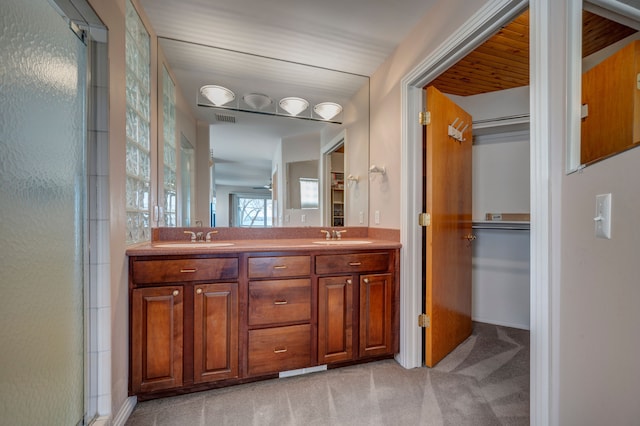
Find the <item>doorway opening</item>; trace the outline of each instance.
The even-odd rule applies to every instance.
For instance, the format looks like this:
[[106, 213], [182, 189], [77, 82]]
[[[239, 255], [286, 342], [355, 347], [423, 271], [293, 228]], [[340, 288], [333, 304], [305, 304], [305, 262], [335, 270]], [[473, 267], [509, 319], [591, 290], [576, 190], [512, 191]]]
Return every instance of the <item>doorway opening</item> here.
[[[402, 215], [401, 240], [403, 245], [402, 268], [404, 277], [403, 281], [407, 283], [421, 283], [422, 245], [422, 234], [413, 231], [419, 226], [416, 212], [421, 211], [423, 194], [422, 175], [422, 143], [418, 142], [422, 140], [423, 129], [415, 118], [424, 108], [425, 97], [422, 89], [483, 43], [503, 27], [512, 21], [528, 7], [527, 0], [498, 7], [490, 4], [482, 9], [470, 20], [471, 24], [464, 26], [446, 42], [433, 54], [427, 58], [401, 81], [403, 117], [402, 164], [403, 173], [401, 206], [403, 211]], [[420, 285], [404, 285], [401, 297], [401, 309], [403, 313], [401, 323], [401, 352], [398, 361], [406, 367], [422, 366], [422, 344], [421, 329], [415, 327], [415, 320], [421, 312], [423, 296]]]
[[321, 187], [322, 195], [321, 199], [322, 205], [322, 222], [325, 226], [336, 227], [341, 227], [345, 226], [345, 220], [347, 213], [347, 191], [345, 177], [345, 142], [346, 136], [344, 130], [322, 149], [321, 168], [322, 172]]

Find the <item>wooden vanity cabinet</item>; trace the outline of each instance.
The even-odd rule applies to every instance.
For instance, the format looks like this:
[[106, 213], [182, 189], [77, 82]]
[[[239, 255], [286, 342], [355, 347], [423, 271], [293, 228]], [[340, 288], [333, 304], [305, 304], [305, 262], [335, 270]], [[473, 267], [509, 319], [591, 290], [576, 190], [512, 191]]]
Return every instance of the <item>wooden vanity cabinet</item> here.
[[393, 323], [393, 276], [389, 273], [364, 275], [360, 277], [360, 297], [359, 306], [360, 310], [359, 321], [359, 356], [364, 357], [382, 355], [394, 353], [392, 329]]
[[130, 257], [131, 318], [130, 329], [131, 338], [130, 351], [130, 389], [132, 394], [146, 394], [165, 390], [185, 388], [204, 383], [239, 377], [238, 300], [239, 257], [205, 257], [158, 259], [154, 257]]
[[215, 283], [211, 284], [196, 284], [194, 293], [193, 318], [193, 379], [194, 383], [203, 383], [238, 377], [238, 288], [237, 283]]
[[173, 286], [153, 287], [134, 289], [132, 293], [131, 308], [132, 312], [131, 319], [131, 387], [133, 393], [149, 392], [179, 387], [183, 385], [183, 307], [184, 291], [182, 286]]
[[399, 249], [373, 249], [365, 250], [323, 249], [271, 252], [224, 252], [176, 255], [129, 255], [130, 309], [130, 392], [141, 400], [242, 383], [276, 376], [280, 372], [324, 365], [334, 367], [392, 356], [399, 351]]
[[335, 362], [352, 360], [353, 356], [354, 292], [357, 286], [353, 284], [353, 275], [344, 275], [333, 277], [318, 277], [318, 364], [327, 364]]
[[[336, 255], [316, 255], [315, 269], [318, 275], [318, 364], [332, 363], [393, 354], [398, 351], [399, 343], [397, 336], [393, 332], [399, 324], [398, 297], [394, 276], [397, 270], [396, 263], [397, 251], [381, 251], [379, 252], [351, 253]], [[342, 274], [334, 276], [322, 276], [336, 273]]]
[[248, 257], [247, 262], [248, 280], [247, 357], [247, 376], [256, 376], [307, 367], [314, 363], [311, 356], [312, 340], [312, 317], [311, 255], [261, 256], [257, 255]]

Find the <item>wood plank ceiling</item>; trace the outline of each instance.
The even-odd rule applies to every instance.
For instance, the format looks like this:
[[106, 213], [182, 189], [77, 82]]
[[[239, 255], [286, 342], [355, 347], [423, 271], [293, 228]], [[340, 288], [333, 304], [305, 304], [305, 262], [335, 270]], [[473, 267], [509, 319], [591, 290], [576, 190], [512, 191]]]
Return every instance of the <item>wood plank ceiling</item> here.
[[[493, 36], [429, 84], [434, 86], [444, 93], [462, 96], [466, 96], [502, 90], [529, 85], [529, 12], [526, 11], [509, 24], [501, 29]], [[636, 32], [636, 30], [594, 14], [583, 10], [583, 58]]]

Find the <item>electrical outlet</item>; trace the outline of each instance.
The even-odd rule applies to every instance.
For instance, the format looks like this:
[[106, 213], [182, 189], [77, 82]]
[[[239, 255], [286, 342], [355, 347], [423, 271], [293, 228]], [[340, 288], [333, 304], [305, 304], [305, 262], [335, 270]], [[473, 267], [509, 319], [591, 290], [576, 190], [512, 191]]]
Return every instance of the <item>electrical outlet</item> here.
[[596, 213], [594, 218], [595, 230], [595, 236], [598, 238], [611, 239], [611, 193], [607, 194], [601, 194], [596, 196]]
[[359, 213], [359, 222], [360, 224], [364, 224], [364, 213], [365, 212], [361, 211]]
[[376, 210], [374, 214], [374, 222], [376, 225], [380, 224], [380, 211], [378, 210]]
[[301, 216], [301, 223], [305, 223], [306, 221], [306, 216], [307, 215], [303, 214]]

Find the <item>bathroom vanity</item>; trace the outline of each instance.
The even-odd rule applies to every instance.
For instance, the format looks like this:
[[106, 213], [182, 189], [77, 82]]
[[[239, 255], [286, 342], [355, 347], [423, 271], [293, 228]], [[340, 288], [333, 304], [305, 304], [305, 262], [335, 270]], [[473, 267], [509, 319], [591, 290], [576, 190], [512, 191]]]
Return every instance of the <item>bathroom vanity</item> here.
[[238, 240], [215, 243], [150, 243], [129, 248], [130, 336], [130, 392], [141, 400], [248, 382], [296, 372], [311, 371], [390, 357], [399, 351], [399, 242], [368, 239], [332, 241], [316, 239]]

